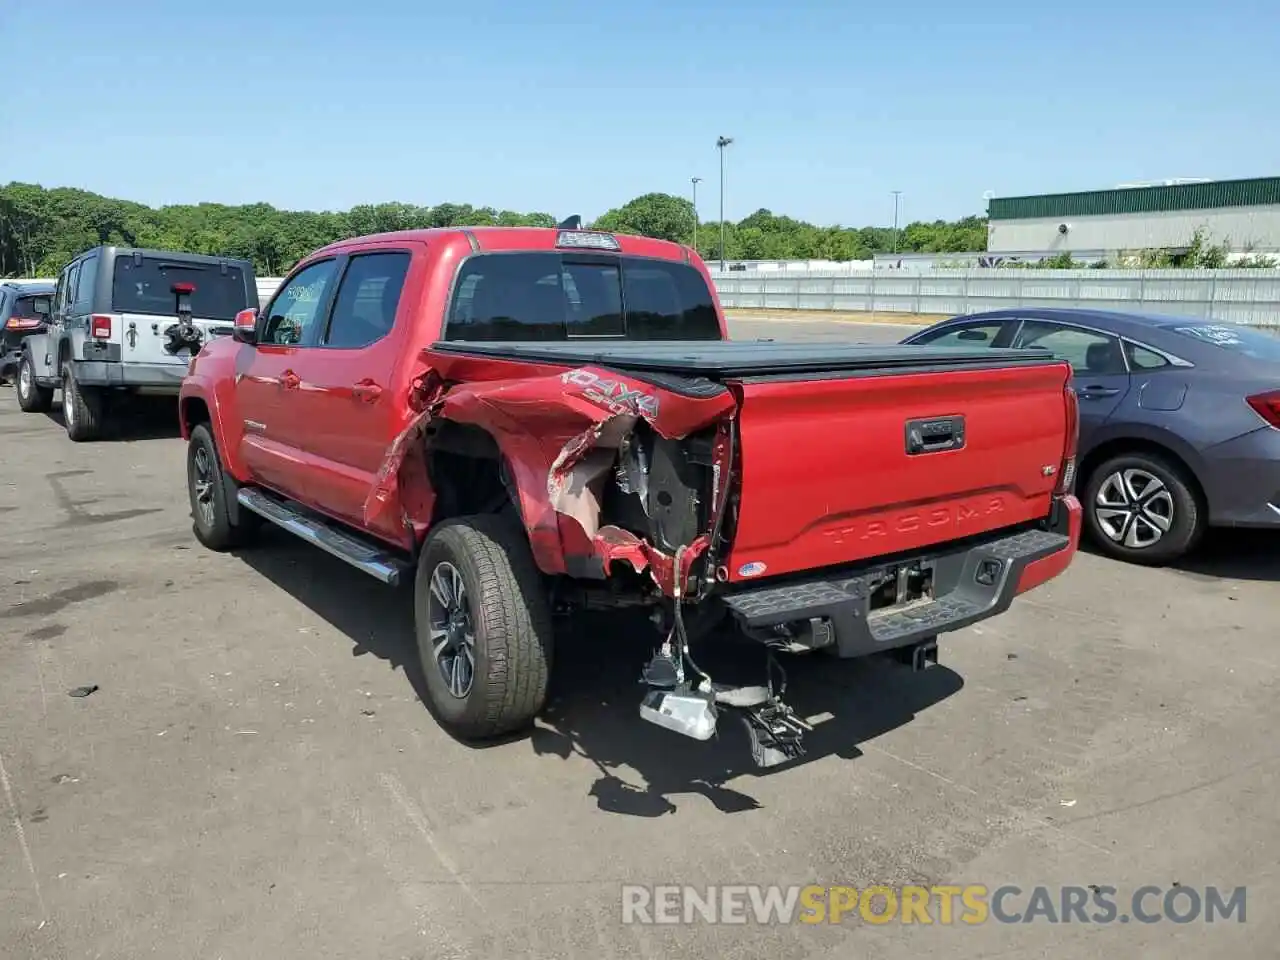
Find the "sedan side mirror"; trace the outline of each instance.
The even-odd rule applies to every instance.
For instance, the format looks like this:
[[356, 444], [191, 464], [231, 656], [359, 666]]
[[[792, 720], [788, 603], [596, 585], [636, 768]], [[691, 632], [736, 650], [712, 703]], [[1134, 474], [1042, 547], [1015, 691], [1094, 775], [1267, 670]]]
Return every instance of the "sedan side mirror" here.
[[239, 342], [247, 344], [255, 344], [257, 339], [256, 332], [259, 311], [255, 308], [247, 308], [237, 313], [234, 319], [234, 324], [232, 334], [233, 339]]
[[50, 316], [52, 312], [52, 301], [50, 297], [46, 296], [38, 296], [33, 298], [32, 303], [33, 312], [40, 318], [46, 318]]

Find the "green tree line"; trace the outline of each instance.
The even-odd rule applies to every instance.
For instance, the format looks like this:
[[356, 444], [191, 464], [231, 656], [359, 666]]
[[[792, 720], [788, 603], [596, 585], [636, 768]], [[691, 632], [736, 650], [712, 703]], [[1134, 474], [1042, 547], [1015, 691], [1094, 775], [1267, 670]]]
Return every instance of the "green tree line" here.
[[[67, 261], [87, 248], [106, 243], [247, 258], [260, 276], [280, 276], [308, 252], [339, 239], [383, 231], [465, 225], [554, 226], [558, 219], [549, 213], [513, 211], [451, 203], [428, 206], [394, 203], [357, 206], [342, 212], [284, 211], [263, 202], [236, 206], [213, 203], [152, 207], [73, 188], [51, 188], [16, 182], [0, 187], [0, 277], [55, 275]], [[875, 253], [894, 249], [894, 230], [883, 227], [821, 227], [761, 209], [740, 221], [724, 224], [725, 255], [732, 259], [868, 259]], [[689, 243], [695, 238], [694, 206], [688, 199], [650, 192], [598, 217], [593, 227]], [[986, 221], [976, 216], [954, 222], [910, 223], [898, 231], [897, 248], [902, 251], [960, 252], [986, 249]], [[720, 256], [720, 223], [697, 224], [697, 251], [709, 261]]]

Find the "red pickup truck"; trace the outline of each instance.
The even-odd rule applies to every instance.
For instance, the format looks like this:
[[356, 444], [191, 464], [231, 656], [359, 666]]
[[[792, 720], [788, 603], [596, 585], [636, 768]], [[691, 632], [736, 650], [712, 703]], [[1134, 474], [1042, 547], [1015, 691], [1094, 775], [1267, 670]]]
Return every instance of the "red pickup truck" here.
[[[706, 267], [685, 245], [564, 227], [555, 228], [453, 228], [366, 236], [334, 243], [300, 261], [265, 308], [238, 315], [233, 336], [209, 341], [192, 360], [179, 397], [195, 535], [215, 551], [243, 544], [262, 520], [273, 522], [388, 584], [414, 579], [416, 632], [432, 712], [443, 727], [464, 741], [492, 738], [530, 724], [544, 703], [553, 653], [552, 610], [648, 606], [659, 629], [653, 658], [642, 670], [641, 716], [699, 740], [710, 738], [722, 713], [745, 722], [758, 764], [770, 766], [801, 754], [805, 727], [774, 687], [779, 652], [861, 656], [888, 652], [920, 670], [937, 661], [936, 636], [1002, 612], [1015, 597], [1066, 570], [1078, 545], [1081, 507], [1071, 493], [1078, 411], [1067, 365], [1042, 351], [731, 341]], [[739, 635], [765, 646], [768, 669], [759, 686], [721, 684], [701, 671], [694, 654], [708, 631], [730, 617]]]

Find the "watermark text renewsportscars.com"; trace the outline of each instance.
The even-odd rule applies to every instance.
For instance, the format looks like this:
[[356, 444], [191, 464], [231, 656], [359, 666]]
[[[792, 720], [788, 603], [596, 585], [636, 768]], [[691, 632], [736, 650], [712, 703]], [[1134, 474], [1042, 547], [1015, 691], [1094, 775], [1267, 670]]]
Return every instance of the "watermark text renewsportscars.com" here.
[[878, 925], [895, 924], [979, 925], [993, 922], [1005, 924], [1245, 923], [1247, 887], [1138, 886], [1127, 893], [1106, 885], [1020, 887], [1015, 885], [970, 885], [828, 886], [772, 886], [750, 885], [691, 886], [673, 885], [623, 885], [621, 907], [623, 924], [834, 924], [856, 922]]

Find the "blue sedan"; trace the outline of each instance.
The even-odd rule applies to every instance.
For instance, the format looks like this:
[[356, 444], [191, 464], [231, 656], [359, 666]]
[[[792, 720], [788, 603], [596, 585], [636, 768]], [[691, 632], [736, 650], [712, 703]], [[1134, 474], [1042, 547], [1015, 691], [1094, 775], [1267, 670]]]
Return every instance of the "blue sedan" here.
[[1041, 347], [1071, 363], [1080, 409], [1080, 442], [1075, 487], [1083, 504], [1086, 530], [1104, 552], [1137, 563], [1166, 564], [1193, 549], [1207, 527], [1280, 527], [1280, 338], [1261, 330], [1206, 319], [1093, 310], [1023, 308], [968, 315], [943, 321], [904, 339], [904, 343], [944, 346]]

